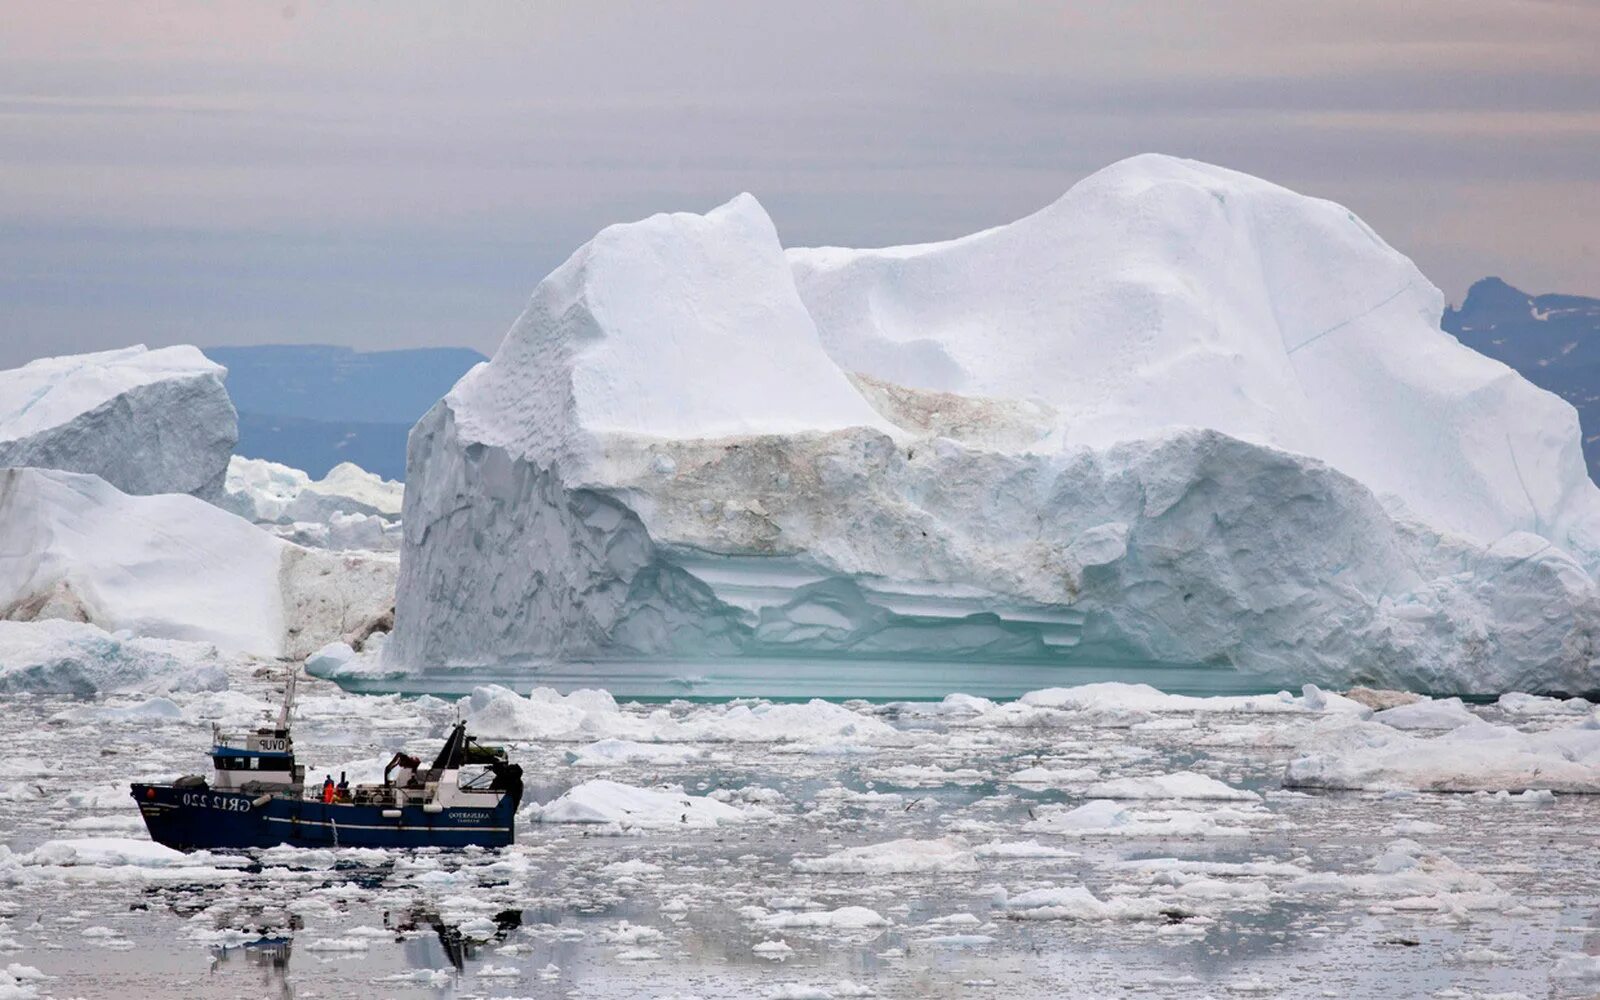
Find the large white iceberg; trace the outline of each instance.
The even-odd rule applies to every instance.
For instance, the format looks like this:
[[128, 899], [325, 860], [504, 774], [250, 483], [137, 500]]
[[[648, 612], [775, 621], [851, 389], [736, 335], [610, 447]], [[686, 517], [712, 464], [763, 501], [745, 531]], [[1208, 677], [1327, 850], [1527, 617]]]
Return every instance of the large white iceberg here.
[[1596, 687], [1600, 494], [1585, 475], [1573, 409], [1439, 331], [1442, 296], [1412, 265], [1346, 210], [1226, 169], [1149, 155], [1106, 168], [1033, 217], [947, 243], [879, 250], [783, 250], [766, 212], [747, 194], [703, 216], [674, 213], [606, 229], [542, 282], [492, 361], [473, 369], [412, 431], [395, 636], [385, 653], [399, 669], [582, 660], [736, 657], [1015, 663], [1200, 664], [1263, 673], [1279, 683], [1367, 683], [1445, 691], [1588, 690]]
[[0, 466], [32, 466], [98, 475], [127, 494], [190, 493], [210, 500], [220, 497], [231, 453], [237, 440], [237, 417], [223, 384], [224, 368], [210, 361], [195, 347], [178, 346], [152, 350], [137, 345], [126, 349], [42, 359], [0, 373]]
[[30, 468], [0, 470], [0, 619], [15, 621], [70, 620], [151, 637], [212, 643], [225, 650], [269, 657], [302, 657], [333, 640], [354, 636], [388, 615], [397, 569], [393, 555], [332, 553], [304, 549], [277, 538], [233, 514], [187, 495], [129, 496], [96, 476]]

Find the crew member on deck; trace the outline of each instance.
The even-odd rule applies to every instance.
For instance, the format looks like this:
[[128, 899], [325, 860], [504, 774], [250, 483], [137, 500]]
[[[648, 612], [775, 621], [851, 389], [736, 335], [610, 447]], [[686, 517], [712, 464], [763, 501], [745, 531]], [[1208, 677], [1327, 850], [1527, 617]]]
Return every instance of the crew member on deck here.
[[334, 802], [335, 794], [335, 785], [331, 775], [325, 775], [325, 780], [322, 791], [322, 801], [326, 804], [330, 804]]

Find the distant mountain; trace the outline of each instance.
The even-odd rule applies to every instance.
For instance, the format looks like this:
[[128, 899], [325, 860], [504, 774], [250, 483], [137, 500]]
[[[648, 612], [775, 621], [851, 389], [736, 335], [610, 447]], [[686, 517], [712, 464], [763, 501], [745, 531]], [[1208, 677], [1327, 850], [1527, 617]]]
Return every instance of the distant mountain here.
[[1600, 299], [1560, 294], [1530, 295], [1493, 276], [1474, 283], [1460, 309], [1446, 308], [1442, 326], [1469, 347], [1505, 363], [1536, 384], [1561, 396], [1578, 409], [1583, 430], [1583, 449], [1590, 476], [1600, 483]]
[[319, 477], [341, 461], [350, 461], [392, 480], [404, 478], [406, 439], [412, 425], [474, 365], [487, 359], [476, 351], [457, 347], [367, 352], [320, 344], [204, 348], [205, 355], [228, 368], [226, 387], [240, 415], [238, 454], [282, 462]]

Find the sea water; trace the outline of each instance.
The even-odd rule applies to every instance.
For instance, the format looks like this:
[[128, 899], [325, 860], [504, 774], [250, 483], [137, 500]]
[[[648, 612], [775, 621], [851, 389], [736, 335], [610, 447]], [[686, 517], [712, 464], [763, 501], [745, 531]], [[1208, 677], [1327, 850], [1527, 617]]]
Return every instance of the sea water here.
[[[708, 738], [616, 763], [575, 765], [588, 740], [507, 742], [529, 779], [515, 847], [501, 852], [275, 850], [172, 858], [151, 850], [126, 782], [202, 771], [213, 718], [238, 726], [269, 706], [274, 692], [266, 678], [237, 676], [230, 692], [174, 696], [180, 718], [130, 695], [84, 702], [22, 696], [0, 718], [0, 966], [18, 996], [145, 997], [232, 996], [886, 997], [1323, 996], [1590, 996], [1600, 985], [1600, 968], [1582, 954], [1600, 952], [1600, 867], [1592, 864], [1600, 799], [1572, 795], [1537, 804], [1477, 795], [1288, 792], [1279, 782], [1305, 717], [1243, 712], [1076, 712], [995, 726], [933, 705], [849, 703], [872, 735], [756, 742]], [[456, 712], [445, 699], [350, 694], [312, 681], [302, 686], [295, 740], [313, 780], [340, 769], [370, 779], [397, 746], [426, 750]], [[1125, 800], [1131, 818], [1185, 832], [1127, 834], [1111, 827], [1068, 835], [1039, 820], [1086, 803], [1095, 781], [1195, 772], [1251, 797], [1241, 800]], [[669, 813], [591, 824], [537, 822], [541, 805], [595, 779], [707, 798], [739, 811], [739, 822], [690, 823]], [[1032, 893], [1082, 889], [1097, 906], [1018, 907]], [[707, 704], [622, 705], [624, 719], [708, 712]], [[1012, 780], [1027, 767], [1080, 777], [1040, 786]]]

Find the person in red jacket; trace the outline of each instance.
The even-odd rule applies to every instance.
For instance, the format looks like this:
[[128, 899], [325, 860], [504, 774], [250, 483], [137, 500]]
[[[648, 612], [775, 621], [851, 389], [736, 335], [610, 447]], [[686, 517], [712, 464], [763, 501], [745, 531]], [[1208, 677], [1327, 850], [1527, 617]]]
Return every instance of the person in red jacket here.
[[334, 802], [335, 796], [335, 785], [330, 775], [326, 775], [322, 791], [322, 801], [326, 804], [330, 804]]

